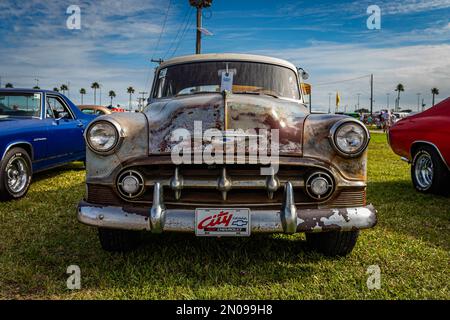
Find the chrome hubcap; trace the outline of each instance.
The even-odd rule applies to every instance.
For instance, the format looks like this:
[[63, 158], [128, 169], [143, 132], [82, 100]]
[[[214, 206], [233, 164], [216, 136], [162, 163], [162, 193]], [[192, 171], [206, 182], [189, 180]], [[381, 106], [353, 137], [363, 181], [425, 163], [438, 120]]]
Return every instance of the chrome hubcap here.
[[420, 187], [425, 189], [429, 188], [432, 184], [433, 176], [433, 163], [430, 155], [426, 154], [421, 154], [416, 161], [415, 172], [416, 180]]
[[6, 172], [8, 188], [14, 193], [18, 193], [22, 191], [26, 187], [28, 180], [27, 165], [24, 159], [20, 158], [16, 158], [9, 162], [6, 168]]

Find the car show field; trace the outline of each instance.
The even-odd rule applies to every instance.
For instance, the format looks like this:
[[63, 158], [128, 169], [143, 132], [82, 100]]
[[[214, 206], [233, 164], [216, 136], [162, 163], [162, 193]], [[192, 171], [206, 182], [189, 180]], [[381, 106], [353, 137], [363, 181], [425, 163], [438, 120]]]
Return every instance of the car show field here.
[[[330, 258], [308, 250], [303, 235], [257, 235], [247, 239], [197, 238], [190, 234], [164, 234], [157, 236], [146, 234], [144, 243], [136, 251], [126, 254], [114, 254], [103, 251], [97, 239], [96, 229], [80, 224], [76, 217], [76, 208], [85, 191], [85, 171], [82, 163], [78, 162], [35, 175], [27, 196], [22, 200], [0, 203], [0, 218], [2, 229], [0, 236], [0, 299], [271, 299], [447, 299], [450, 295], [450, 223], [449, 216], [450, 198], [417, 193], [411, 183], [409, 165], [402, 161], [389, 148], [385, 134], [373, 132], [369, 147], [368, 180], [368, 202], [374, 204], [378, 211], [378, 224], [372, 229], [362, 232], [354, 251], [345, 258]], [[81, 273], [81, 290], [67, 290], [67, 268], [72, 265], [79, 266]], [[381, 273], [380, 289], [369, 289], [367, 283], [371, 266], [378, 266]]]

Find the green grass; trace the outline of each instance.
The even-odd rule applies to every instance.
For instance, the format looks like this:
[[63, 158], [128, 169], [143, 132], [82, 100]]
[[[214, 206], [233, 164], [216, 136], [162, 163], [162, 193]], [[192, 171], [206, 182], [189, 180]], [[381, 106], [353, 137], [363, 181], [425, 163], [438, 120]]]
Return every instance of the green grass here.
[[[145, 244], [136, 251], [126, 255], [106, 253], [100, 248], [95, 229], [79, 224], [76, 219], [76, 206], [84, 191], [84, 171], [79, 163], [37, 175], [26, 198], [19, 201], [0, 203], [0, 298], [105, 299], [320, 299], [328, 298], [345, 299], [399, 299], [450, 298], [450, 198], [418, 194], [411, 186], [408, 166], [392, 153], [383, 134], [374, 133], [370, 146], [368, 198], [379, 210], [379, 224], [373, 229], [363, 231], [353, 253], [346, 258], [332, 259], [305, 250], [304, 235], [286, 236], [282, 235], [253, 237], [249, 239], [200, 239], [190, 235], [168, 234], [157, 236], [148, 235]], [[66, 288], [66, 267], [72, 264], [80, 265], [82, 278], [82, 290], [71, 291]], [[381, 269], [381, 290], [369, 290], [366, 285], [368, 266], [377, 264]]]

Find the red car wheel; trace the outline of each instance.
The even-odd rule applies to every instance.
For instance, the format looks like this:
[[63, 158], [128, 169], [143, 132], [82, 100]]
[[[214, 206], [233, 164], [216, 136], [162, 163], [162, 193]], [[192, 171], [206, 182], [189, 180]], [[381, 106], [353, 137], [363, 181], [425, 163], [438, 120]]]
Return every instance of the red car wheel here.
[[448, 192], [449, 172], [446, 166], [443, 162], [440, 156], [432, 146], [421, 146], [415, 152], [411, 168], [411, 174], [414, 187], [419, 191], [424, 193], [447, 194]]

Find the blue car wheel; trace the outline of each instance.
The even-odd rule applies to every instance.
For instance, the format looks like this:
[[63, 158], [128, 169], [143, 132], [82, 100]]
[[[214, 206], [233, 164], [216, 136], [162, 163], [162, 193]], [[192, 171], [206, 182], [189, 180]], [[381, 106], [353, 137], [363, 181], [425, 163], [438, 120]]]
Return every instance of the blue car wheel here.
[[31, 159], [28, 153], [23, 148], [13, 148], [7, 152], [0, 166], [0, 199], [5, 200], [18, 199], [26, 195], [31, 182], [32, 172]]

